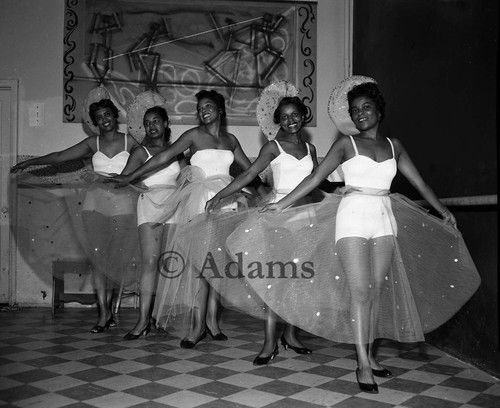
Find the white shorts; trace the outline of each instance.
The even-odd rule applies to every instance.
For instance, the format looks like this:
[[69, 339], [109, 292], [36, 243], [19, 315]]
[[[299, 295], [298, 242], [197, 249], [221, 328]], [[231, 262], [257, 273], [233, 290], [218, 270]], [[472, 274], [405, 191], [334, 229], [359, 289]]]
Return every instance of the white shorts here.
[[[160, 189], [158, 190], [154, 190], [143, 193], [139, 196], [137, 203], [137, 225], [140, 226], [140, 224], [157, 222], [158, 219], [162, 218], [162, 214], [165, 214], [166, 209], [158, 206], [158, 204], [164, 203], [175, 190], [173, 189]], [[163, 222], [163, 224], [169, 224], [176, 223], [175, 212], [169, 219]]]
[[371, 239], [383, 236], [392, 235], [397, 236], [397, 225], [392, 211], [391, 200], [389, 196], [379, 196], [363, 194], [353, 194], [344, 196], [339, 205], [336, 217], [336, 226], [335, 237], [336, 243], [340, 238], [351, 237], [359, 237]]
[[82, 211], [93, 211], [98, 212], [106, 216], [111, 216], [135, 214], [136, 208], [137, 194], [127, 189], [115, 189], [112, 185], [105, 188], [100, 185], [91, 185], [86, 193], [82, 209]]

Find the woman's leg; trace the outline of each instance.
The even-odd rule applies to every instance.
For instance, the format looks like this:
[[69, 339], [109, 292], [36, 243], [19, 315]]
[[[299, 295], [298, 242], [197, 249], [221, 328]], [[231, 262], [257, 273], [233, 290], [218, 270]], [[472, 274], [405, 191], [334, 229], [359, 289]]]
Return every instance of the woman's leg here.
[[298, 339], [297, 334], [297, 328], [294, 326], [290, 324], [286, 324], [285, 329], [283, 334], [283, 338], [289, 346], [291, 346], [295, 348], [303, 349], [307, 350], [303, 343]]
[[358, 237], [346, 237], [339, 240], [336, 245], [338, 253], [349, 285], [351, 297], [350, 312], [351, 323], [353, 331], [358, 363], [358, 379], [360, 383], [375, 384], [368, 355], [367, 346], [373, 337], [373, 329], [371, 325], [374, 285], [371, 268], [370, 243], [366, 239]]
[[[390, 235], [376, 238], [370, 241], [371, 253], [371, 261], [374, 283], [374, 297], [371, 320], [375, 326], [378, 320], [379, 310], [379, 300], [381, 293], [382, 287], [385, 277], [389, 271], [393, 258], [395, 245], [394, 240], [394, 236]], [[370, 363], [372, 369], [381, 370], [383, 369], [373, 356], [373, 343], [369, 343], [368, 356]]]
[[[188, 348], [192, 347], [206, 335], [206, 318], [207, 308], [209, 289], [209, 285], [204, 278], [199, 278], [199, 289], [197, 294], [195, 300], [192, 312], [192, 321], [190, 333], [188, 335], [181, 343], [181, 347]], [[192, 344], [185, 344], [190, 343]]]
[[211, 333], [215, 336], [221, 333], [218, 323], [218, 310], [220, 302], [220, 296], [218, 292], [214, 288], [210, 286], [208, 296], [207, 302], [206, 323]]
[[264, 343], [263, 347], [254, 362], [255, 365], [262, 365], [266, 364], [271, 360], [271, 356], [274, 357], [274, 353], [277, 348], [277, 316], [273, 311], [269, 310], [267, 314], [265, 323], [264, 332], [265, 336]]
[[153, 223], [143, 223], [138, 228], [142, 263], [141, 261], [140, 293], [139, 318], [136, 324], [129, 334], [137, 336], [141, 334], [147, 327], [150, 322], [152, 300], [154, 295], [157, 280], [158, 270], [157, 262], [161, 253], [163, 235], [168, 233], [168, 227], [161, 224]]
[[99, 315], [99, 319], [96, 326], [104, 327], [106, 323], [112, 316], [108, 292], [110, 291], [105, 272], [109, 268], [107, 249], [112, 236], [110, 232], [110, 218], [93, 211], [82, 211], [82, 217], [88, 240], [88, 254], [93, 270], [93, 283], [98, 303]]

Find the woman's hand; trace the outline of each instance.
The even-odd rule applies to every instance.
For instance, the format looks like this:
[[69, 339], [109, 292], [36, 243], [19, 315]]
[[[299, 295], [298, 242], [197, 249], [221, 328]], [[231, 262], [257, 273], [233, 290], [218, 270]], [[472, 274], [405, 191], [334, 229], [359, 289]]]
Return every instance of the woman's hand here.
[[215, 195], [212, 199], [208, 200], [205, 207], [205, 212], [208, 213], [212, 212], [218, 205], [220, 202], [218, 195]]
[[10, 172], [13, 174], [17, 174], [21, 172], [28, 167], [29, 167], [29, 165], [26, 160], [25, 162], [21, 162], [11, 167]]
[[266, 205], [258, 211], [261, 213], [265, 212], [269, 212], [277, 214], [281, 213], [283, 210], [279, 204], [277, 203], [271, 203]]
[[114, 176], [105, 177], [102, 183], [115, 183], [115, 188], [128, 186], [127, 185], [132, 181], [130, 177], [126, 175], [116, 175]]
[[457, 223], [455, 218], [451, 212], [446, 208], [441, 212], [441, 215], [445, 223], [448, 223], [453, 226], [456, 230], [457, 228]]
[[101, 180], [103, 177], [91, 170], [85, 170], [82, 174], [82, 178], [85, 182], [89, 183], [93, 183], [98, 181], [101, 177]]

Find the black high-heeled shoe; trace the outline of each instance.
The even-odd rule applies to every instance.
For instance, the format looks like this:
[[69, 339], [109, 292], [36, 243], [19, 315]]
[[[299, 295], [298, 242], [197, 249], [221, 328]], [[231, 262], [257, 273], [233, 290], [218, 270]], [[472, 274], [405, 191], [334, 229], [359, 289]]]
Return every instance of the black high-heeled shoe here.
[[208, 327], [209, 326], [206, 326], [206, 330], [208, 334], [213, 339], [211, 340], [220, 341], [227, 341], [228, 339], [228, 337], [220, 331], [219, 333], [214, 335]]
[[127, 333], [123, 338], [125, 340], [135, 340], [144, 335], [145, 337], [151, 330], [151, 323], [148, 323], [146, 327], [138, 334], [134, 334], [131, 332]]
[[359, 387], [361, 391], [369, 393], [378, 394], [378, 387], [376, 383], [372, 384], [368, 383], [364, 383], [360, 382], [359, 377], [359, 368], [357, 368], [356, 371], [356, 377], [358, 384]]
[[264, 357], [258, 356], [254, 359], [253, 364], [254, 365], [267, 365], [270, 361], [274, 359], [276, 355], [280, 354], [279, 353], [278, 345], [277, 344], [273, 352], [268, 356]]
[[104, 326], [99, 325], [97, 324], [93, 327], [90, 329], [91, 333], [101, 333], [106, 329], [107, 329], [112, 325], [110, 324], [114, 323], [113, 315], [112, 314], [106, 322], [105, 322]]
[[194, 341], [192, 341], [184, 339], [180, 342], [180, 346], [181, 348], [190, 349], [194, 348], [198, 342], [199, 343], [202, 340], [207, 336], [207, 329], [205, 328], [204, 330], [198, 338]]
[[283, 333], [283, 335], [281, 337], [281, 343], [285, 349], [286, 351], [288, 347], [289, 348], [296, 352], [298, 354], [312, 354], [312, 350], [309, 349], [304, 347], [296, 347], [289, 344], [286, 340]]
[[383, 368], [380, 370], [376, 369], [372, 369], [372, 374], [375, 376], [383, 378], [387, 378], [392, 377], [392, 373], [388, 370], [384, 368]]

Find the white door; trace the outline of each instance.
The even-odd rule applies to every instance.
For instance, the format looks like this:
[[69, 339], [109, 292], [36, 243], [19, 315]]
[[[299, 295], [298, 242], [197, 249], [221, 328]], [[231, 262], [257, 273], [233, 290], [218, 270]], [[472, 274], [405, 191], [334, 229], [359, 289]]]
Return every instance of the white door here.
[[11, 229], [12, 222], [15, 220], [15, 199], [16, 195], [15, 190], [15, 186], [10, 186], [10, 167], [15, 164], [17, 152], [18, 84], [17, 80], [0, 80], [0, 303], [15, 304], [15, 264], [16, 254], [13, 236]]

